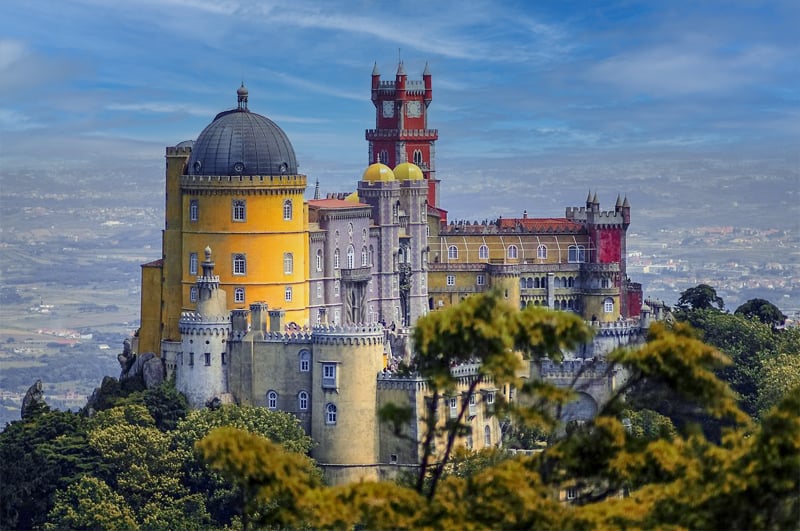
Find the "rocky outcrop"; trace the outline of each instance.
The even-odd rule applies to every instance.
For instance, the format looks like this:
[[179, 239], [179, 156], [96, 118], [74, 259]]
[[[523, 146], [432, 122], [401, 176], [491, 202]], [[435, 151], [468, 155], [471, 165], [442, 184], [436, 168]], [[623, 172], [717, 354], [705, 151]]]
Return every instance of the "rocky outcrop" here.
[[39, 411], [48, 406], [44, 400], [43, 387], [41, 380], [37, 380], [27, 391], [22, 403], [21, 410], [21, 419], [26, 419], [32, 417]]
[[120, 361], [122, 368], [120, 375], [120, 382], [130, 379], [140, 379], [146, 389], [151, 389], [160, 385], [164, 382], [165, 376], [165, 369], [161, 359], [152, 352], [138, 355], [134, 355], [130, 358], [126, 359], [124, 365], [121, 359]]

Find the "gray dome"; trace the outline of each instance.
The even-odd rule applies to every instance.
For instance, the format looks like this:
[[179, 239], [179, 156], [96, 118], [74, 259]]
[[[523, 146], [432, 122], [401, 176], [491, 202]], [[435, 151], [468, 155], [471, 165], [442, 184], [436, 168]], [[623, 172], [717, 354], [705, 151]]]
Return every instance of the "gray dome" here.
[[239, 98], [239, 108], [219, 113], [212, 122], [203, 130], [194, 144], [188, 166], [188, 175], [270, 175], [297, 174], [297, 163], [294, 150], [287, 136], [282, 129], [266, 117], [250, 112], [247, 108], [247, 91], [241, 86], [237, 94]]

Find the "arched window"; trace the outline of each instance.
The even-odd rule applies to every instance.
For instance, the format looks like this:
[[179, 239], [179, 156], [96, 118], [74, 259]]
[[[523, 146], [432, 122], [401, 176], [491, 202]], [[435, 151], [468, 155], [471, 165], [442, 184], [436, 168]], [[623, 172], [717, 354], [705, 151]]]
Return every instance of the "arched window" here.
[[293, 274], [293, 253], [284, 253], [283, 257], [284, 267], [284, 274]]
[[518, 250], [517, 246], [513, 245], [510, 245], [507, 250], [507, 257], [510, 259], [517, 259], [518, 257]]
[[613, 298], [609, 297], [604, 299], [604, 312], [607, 313], [613, 313], [614, 311], [614, 303]]
[[355, 253], [354, 248], [351, 244], [347, 250], [347, 267], [348, 269], [352, 269], [354, 268], [355, 260]]
[[458, 259], [458, 248], [454, 245], [452, 245], [448, 247], [448, 259]]
[[335, 425], [337, 421], [337, 409], [335, 404], [330, 403], [326, 405], [326, 424], [331, 425]]
[[309, 401], [309, 394], [305, 391], [300, 391], [298, 394], [298, 406], [299, 410], [304, 411], [308, 409]]
[[311, 356], [309, 350], [301, 350], [299, 354], [299, 368], [300, 372], [309, 372], [310, 370]]
[[233, 263], [233, 275], [246, 275], [246, 258], [244, 254], [235, 254], [232, 261]]
[[415, 150], [413, 153], [413, 161], [415, 165], [420, 166], [422, 165], [423, 161], [422, 154], [421, 150]]
[[234, 302], [237, 303], [244, 303], [245, 301], [245, 288], [241, 287], [236, 287], [238, 288], [234, 288]]
[[366, 246], [362, 246], [361, 257], [361, 263], [362, 267], [368, 266], [369, 262], [368, 251]]
[[546, 259], [547, 257], [547, 247], [544, 245], [540, 244], [537, 248], [537, 258], [540, 259]]
[[340, 253], [338, 247], [334, 252], [334, 269], [339, 269], [340, 265]]
[[291, 286], [287, 286], [286, 288], [285, 286], [285, 301], [287, 302], [291, 302], [293, 298], [293, 290]]
[[561, 288], [562, 283], [561, 281], [561, 277], [556, 277], [558, 276], [554, 277], [554, 287], [557, 288]]
[[189, 275], [197, 275], [198, 271], [198, 257], [197, 253], [190, 253], [189, 258]]
[[198, 296], [198, 289], [195, 285], [190, 288], [190, 302], [197, 302]]
[[527, 288], [533, 288], [534, 286], [533, 278], [529, 278], [531, 277], [527, 278]]
[[479, 248], [479, 259], [484, 260], [488, 260], [489, 258], [489, 251], [488, 246], [482, 244]]
[[199, 200], [190, 200], [189, 211], [189, 215], [190, 221], [194, 222], [198, 221], [199, 217]]
[[287, 221], [292, 220], [293, 214], [293, 207], [291, 199], [286, 199], [283, 204], [283, 219]]
[[393, 223], [399, 223], [399, 217], [400, 203], [398, 202], [393, 205], [392, 213], [393, 215]]
[[540, 281], [538, 277], [535, 277], [534, 279], [534, 283], [533, 287], [538, 289], [539, 287], [540, 289]]
[[272, 410], [277, 409], [278, 397], [278, 396], [277, 392], [273, 391], [269, 391], [267, 395], [267, 407]]
[[318, 249], [316, 253], [316, 269], [318, 272], [323, 270], [323, 253], [321, 249]]
[[484, 429], [484, 446], [486, 447], [490, 447], [491, 445], [491, 430], [489, 426], [487, 424]]
[[568, 262], [575, 263], [580, 263], [585, 262], [585, 247], [580, 245], [572, 245], [568, 247]]

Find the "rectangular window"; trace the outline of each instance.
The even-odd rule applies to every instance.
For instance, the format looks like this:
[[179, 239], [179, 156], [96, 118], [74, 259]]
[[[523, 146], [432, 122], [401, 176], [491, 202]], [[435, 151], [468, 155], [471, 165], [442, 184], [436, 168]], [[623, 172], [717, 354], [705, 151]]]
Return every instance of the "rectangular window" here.
[[478, 286], [482, 286], [485, 285], [485, 276], [482, 274], [478, 274], [476, 278], [476, 283]]
[[233, 265], [232, 269], [234, 275], [246, 275], [246, 259], [245, 255], [241, 254], [235, 254], [232, 261]]
[[453, 397], [448, 399], [447, 400], [449, 406], [450, 418], [457, 418], [458, 416], [458, 402], [457, 398]]
[[194, 354], [195, 353], [191, 352], [189, 354], [189, 365], [192, 366], [194, 365]]
[[316, 285], [316, 294], [317, 298], [322, 298], [322, 288], [323, 286], [321, 282]]
[[477, 404], [476, 395], [472, 393], [469, 397], [469, 406], [468, 404], [469, 412], [469, 417], [475, 417], [477, 413]]
[[337, 388], [336, 368], [336, 364], [332, 363], [322, 363], [322, 388]]
[[198, 200], [194, 199], [190, 200], [189, 207], [189, 218], [191, 222], [196, 222], [199, 218], [199, 204]]
[[447, 287], [448, 286], [454, 286], [455, 284], [455, 275], [447, 275], [446, 280]]
[[222, 365], [226, 365], [226, 354], [223, 352], [221, 355], [221, 363]]
[[244, 200], [233, 200], [232, 205], [232, 217], [233, 221], [240, 222], [246, 221], [246, 204]]
[[189, 260], [189, 275], [197, 275], [198, 271], [198, 257], [197, 253], [190, 253]]
[[210, 353], [206, 353], [205, 352], [204, 357], [205, 366], [210, 366], [211, 364], [211, 355]]
[[334, 285], [334, 295], [339, 296], [340, 292], [340, 285], [339, 280], [335, 280]]
[[198, 291], [197, 287], [191, 287], [190, 290], [190, 302], [197, 302], [198, 296]]

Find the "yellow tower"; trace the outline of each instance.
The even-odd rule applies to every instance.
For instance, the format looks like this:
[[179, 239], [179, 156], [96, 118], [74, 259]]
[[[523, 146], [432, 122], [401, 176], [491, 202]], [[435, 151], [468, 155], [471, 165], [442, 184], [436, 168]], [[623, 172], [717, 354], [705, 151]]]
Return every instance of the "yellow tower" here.
[[[252, 302], [265, 302], [272, 308], [285, 310], [287, 324], [293, 322], [301, 326], [308, 323], [308, 286], [307, 277], [308, 231], [303, 196], [307, 183], [306, 176], [298, 173], [294, 150], [287, 136], [273, 121], [248, 110], [248, 90], [243, 86], [237, 90], [238, 108], [219, 113], [194, 142], [167, 149], [166, 208], [160, 291], [150, 282], [142, 288], [143, 312], [139, 343], [149, 347], [164, 342], [180, 341], [178, 323], [182, 311], [194, 310], [198, 299], [196, 284], [204, 249], [209, 246], [215, 250], [216, 272], [220, 279], [220, 288], [228, 292], [230, 309], [249, 307]], [[151, 316], [143, 313], [161, 306], [159, 331]]]

